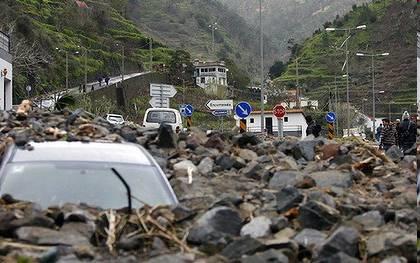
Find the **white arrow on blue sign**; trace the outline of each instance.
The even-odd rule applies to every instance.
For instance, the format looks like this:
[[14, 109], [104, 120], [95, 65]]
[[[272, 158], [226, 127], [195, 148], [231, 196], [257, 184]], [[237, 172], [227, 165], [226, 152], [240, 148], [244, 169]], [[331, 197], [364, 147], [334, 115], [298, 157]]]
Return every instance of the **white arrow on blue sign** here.
[[329, 123], [334, 123], [336, 120], [336, 114], [333, 112], [328, 112], [325, 118], [327, 119], [325, 120]]
[[191, 117], [194, 111], [193, 106], [189, 104], [185, 104], [180, 107], [180, 113], [185, 117]]
[[247, 102], [241, 102], [237, 104], [235, 108], [235, 112], [238, 117], [244, 119], [242, 118], [247, 118], [251, 113], [252, 112], [252, 108], [250, 104]]

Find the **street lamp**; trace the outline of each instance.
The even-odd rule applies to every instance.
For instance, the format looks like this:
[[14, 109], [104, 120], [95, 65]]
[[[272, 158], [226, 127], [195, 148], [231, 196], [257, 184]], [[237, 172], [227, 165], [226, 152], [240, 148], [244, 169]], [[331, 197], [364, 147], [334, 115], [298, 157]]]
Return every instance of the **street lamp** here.
[[[122, 85], [124, 81], [125, 69], [125, 49], [124, 45], [121, 45], [122, 51], [121, 49], [122, 54], [121, 52], [122, 59], [121, 72], [122, 77], [121, 80]], [[116, 46], [118, 47], [120, 46], [117, 42]]]
[[214, 54], [215, 52], [215, 30], [217, 30], [218, 29], [217, 24], [217, 22], [212, 23], [214, 24], [209, 25], [209, 27], [212, 31], [212, 50], [214, 56], [216, 54]]
[[[82, 48], [84, 51], [84, 72], [85, 70], [84, 75], [84, 83], [86, 89], [87, 87], [87, 52], [88, 54], [87, 48], [79, 46], [78, 47], [78, 48]], [[77, 50], [76, 54], [80, 54], [79, 50], [78, 52]]]
[[60, 48], [56, 47], [55, 49], [59, 52], [65, 52], [66, 66], [66, 75], [65, 73], [66, 81], [66, 90], [68, 90], [69, 86], [69, 74], [68, 57], [68, 51], [61, 50]]
[[340, 47], [341, 49], [345, 44], [345, 47], [346, 59], [342, 69], [343, 71], [345, 66], [346, 68], [346, 80], [347, 100], [347, 136], [350, 136], [350, 104], [349, 99], [350, 101], [349, 94], [349, 57], [348, 42], [351, 37], [351, 31], [360, 30], [364, 30], [368, 27], [365, 25], [359, 25], [359, 26], [351, 28], [326, 28], [327, 33], [328, 32], [337, 31], [345, 31], [346, 33], [346, 38]]
[[261, 133], [264, 133], [264, 114], [265, 109], [264, 105], [265, 103], [264, 80], [264, 56], [263, 37], [263, 33], [262, 14], [262, 0], [259, 0], [259, 7], [260, 37], [260, 51], [261, 63], [260, 68], [261, 66], [261, 73], [260, 71], [261, 77], [261, 83], [260, 87], [261, 91], [261, 99], [260, 97], [261, 103]]
[[[375, 132], [376, 128], [375, 126], [376, 122], [376, 114], [375, 103], [376, 105], [375, 98], [375, 65], [374, 61], [375, 57], [386, 56], [390, 55], [389, 54], [388, 52], [384, 53], [365, 53], [360, 52], [356, 53], [356, 56], [363, 57], [371, 57], [372, 69], [372, 96], [373, 96], [372, 100], [373, 104], [372, 106], [373, 112], [372, 110], [373, 120], [373, 132]], [[379, 94], [381, 92], [380, 90]]]

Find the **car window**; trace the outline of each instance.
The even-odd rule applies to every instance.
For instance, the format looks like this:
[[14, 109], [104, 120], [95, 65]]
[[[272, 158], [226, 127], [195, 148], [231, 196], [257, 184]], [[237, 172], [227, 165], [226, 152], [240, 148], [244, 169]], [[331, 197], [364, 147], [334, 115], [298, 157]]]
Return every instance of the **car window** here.
[[78, 204], [83, 203], [104, 209], [111, 208], [116, 209], [128, 206], [127, 191], [123, 184], [110, 168], [115, 168], [130, 186], [133, 197], [132, 203], [135, 208], [143, 207], [143, 203], [138, 200], [152, 206], [161, 205], [171, 205], [175, 202], [163, 178], [159, 175], [159, 171], [154, 167], [137, 165], [119, 164], [60, 162], [54, 163], [41, 162], [33, 163], [11, 163], [6, 166], [6, 175], [0, 183], [0, 195], [9, 194], [19, 200], [35, 202], [45, 208], [56, 205], [61, 206], [66, 203]]
[[146, 120], [146, 122], [153, 123], [176, 123], [176, 115], [174, 112], [170, 111], [149, 111]]
[[111, 121], [120, 122], [124, 121], [122, 116], [108, 116], [108, 120]]

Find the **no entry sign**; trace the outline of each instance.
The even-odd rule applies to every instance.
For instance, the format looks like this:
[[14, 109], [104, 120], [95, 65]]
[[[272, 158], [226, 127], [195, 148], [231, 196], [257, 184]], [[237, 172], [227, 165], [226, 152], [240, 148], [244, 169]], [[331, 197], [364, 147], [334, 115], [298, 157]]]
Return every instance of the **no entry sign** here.
[[273, 113], [277, 118], [281, 118], [285, 116], [286, 112], [285, 106], [284, 108], [283, 106], [279, 104], [277, 105], [273, 108]]

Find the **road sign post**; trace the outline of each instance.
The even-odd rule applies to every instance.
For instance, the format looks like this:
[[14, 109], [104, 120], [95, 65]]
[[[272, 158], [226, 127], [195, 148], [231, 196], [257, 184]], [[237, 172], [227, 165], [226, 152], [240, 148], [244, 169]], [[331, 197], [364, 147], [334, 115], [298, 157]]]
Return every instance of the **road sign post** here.
[[274, 114], [277, 118], [278, 122], [278, 137], [283, 138], [283, 117], [284, 117], [286, 113], [286, 109], [281, 104], [277, 104], [273, 109], [273, 116]]
[[232, 110], [233, 108], [233, 100], [210, 100], [206, 103], [206, 107], [210, 110], [214, 111], [225, 110], [225, 111]]
[[187, 128], [189, 131], [192, 125], [192, 118], [193, 117], [189, 116], [186, 118], [187, 122]]
[[149, 102], [152, 107], [159, 108], [169, 108], [169, 98], [171, 98], [175, 96], [177, 92], [174, 86], [165, 84], [150, 84], [150, 95], [152, 98], [150, 102]]
[[246, 132], [246, 119], [240, 119], [240, 126], [239, 124], [240, 132], [241, 134]]
[[336, 121], [336, 114], [333, 112], [328, 112], [325, 117], [326, 121], [328, 122], [327, 126], [328, 134], [328, 139], [333, 140], [335, 136], [334, 124]]
[[247, 102], [241, 102], [236, 105], [235, 110], [236, 116], [237, 116], [242, 119], [244, 119], [248, 117], [251, 113], [252, 112], [252, 108], [250, 104]]

